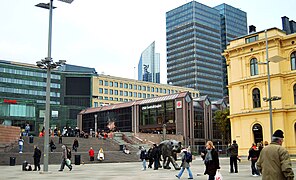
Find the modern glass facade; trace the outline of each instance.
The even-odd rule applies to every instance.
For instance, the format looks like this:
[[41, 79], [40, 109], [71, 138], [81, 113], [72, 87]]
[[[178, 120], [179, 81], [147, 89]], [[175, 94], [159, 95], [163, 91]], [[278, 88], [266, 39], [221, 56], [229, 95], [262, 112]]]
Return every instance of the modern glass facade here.
[[[199, 89], [201, 95], [208, 95], [211, 100], [222, 99], [225, 94], [222, 89], [225, 88], [225, 76], [222, 71], [223, 63], [221, 53], [223, 49], [222, 43], [224, 39], [227, 40], [237, 35], [236, 33], [241, 29], [236, 29], [236, 23], [240, 18], [244, 21], [244, 17], [235, 17], [232, 21], [230, 20], [235, 13], [239, 14], [239, 10], [227, 5], [221, 6], [214, 8], [201, 4], [195, 1], [190, 2], [170, 11], [166, 13], [167, 63], [167, 82], [176, 86], [180, 86]], [[245, 24], [240, 22], [238, 24], [244, 24]], [[244, 12], [241, 13], [245, 16]], [[224, 21], [222, 21], [224, 15]], [[245, 30], [242, 32], [244, 34]]]
[[[225, 50], [230, 41], [238, 37], [242, 36], [247, 35], [247, 13], [239, 9], [224, 3], [213, 8], [217, 9], [220, 13], [221, 23], [221, 47], [222, 52]], [[228, 87], [227, 89], [228, 82], [227, 73], [226, 62], [224, 57], [222, 57], [223, 79], [223, 86], [224, 96], [229, 94], [228, 93]]]
[[142, 53], [138, 64], [138, 80], [145, 81], [149, 82], [160, 83], [160, 55], [159, 53], [155, 53], [155, 42], [154, 42], [148, 46]]
[[[30, 124], [31, 132], [37, 135], [38, 133], [43, 127], [45, 111], [46, 87], [46, 79], [47, 75], [46, 70], [40, 69], [33, 64], [28, 64], [16, 62], [0, 60], [0, 124], [17, 126], [24, 128], [27, 123]], [[51, 87], [50, 98], [51, 109], [50, 113], [51, 117], [50, 123], [50, 127], [56, 127], [61, 128], [65, 126], [75, 127], [77, 124], [77, 114], [83, 109], [91, 106], [91, 77], [85, 77], [86, 75], [72, 71], [67, 74], [65, 69], [60, 70], [53, 70], [51, 73]], [[75, 86], [75, 82], [84, 87], [76, 89], [80, 86]], [[82, 92], [83, 96], [78, 97]], [[78, 79], [73, 78], [78, 76]], [[86, 87], [83, 85], [89, 85]]]

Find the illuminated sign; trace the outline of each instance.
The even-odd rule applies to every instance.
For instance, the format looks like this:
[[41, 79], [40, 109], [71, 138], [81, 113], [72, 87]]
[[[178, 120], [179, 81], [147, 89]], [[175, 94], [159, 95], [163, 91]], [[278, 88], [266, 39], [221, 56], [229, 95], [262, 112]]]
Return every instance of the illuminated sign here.
[[157, 105], [145, 106], [142, 107], [142, 110], [153, 109], [159, 108], [163, 106], [160, 104]]
[[177, 109], [178, 108], [182, 108], [182, 101], [177, 101], [176, 104]]

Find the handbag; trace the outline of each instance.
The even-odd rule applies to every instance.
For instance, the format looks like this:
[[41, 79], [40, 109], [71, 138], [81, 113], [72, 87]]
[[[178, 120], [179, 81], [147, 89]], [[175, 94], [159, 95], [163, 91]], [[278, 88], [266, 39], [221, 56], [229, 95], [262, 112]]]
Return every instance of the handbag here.
[[70, 159], [66, 159], [66, 163], [69, 167], [71, 164], [71, 160]]
[[223, 177], [220, 171], [221, 170], [217, 170], [215, 177], [215, 180], [223, 180]]

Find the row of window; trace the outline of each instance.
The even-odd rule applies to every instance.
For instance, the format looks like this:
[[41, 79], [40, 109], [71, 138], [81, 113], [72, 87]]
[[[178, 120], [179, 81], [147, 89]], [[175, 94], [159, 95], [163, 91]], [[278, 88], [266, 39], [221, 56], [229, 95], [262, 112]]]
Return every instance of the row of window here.
[[[173, 94], [178, 92], [177, 90], [173, 90], [161, 88], [145, 86], [129, 84], [125, 83], [121, 83], [110, 81], [104, 80], [106, 81], [100, 80], [99, 81], [99, 85], [109, 86], [110, 87], [117, 87], [127, 89], [140, 90], [144, 91], [160, 93], [167, 94]], [[103, 88], [99, 88], [99, 93], [103, 93]], [[118, 90], [113, 90], [116, 91]], [[106, 92], [106, 89], [105, 90]], [[108, 92], [108, 89], [107, 90]]]
[[[29, 85], [33, 86], [46, 87], [46, 82], [35, 81], [25, 80], [20, 79], [8, 78], [0, 77], [0, 82], [7, 83], [19, 84], [24, 85]], [[60, 84], [54, 83], [52, 83], [50, 84], [51, 88], [60, 88]]]
[[[251, 76], [257, 75], [259, 74], [258, 67], [258, 60], [256, 58], [252, 58], [250, 61], [250, 72]], [[296, 70], [296, 51], [292, 53], [290, 57], [291, 69], [292, 70]]]
[[[23, 75], [27, 76], [40, 77], [46, 78], [47, 76], [47, 74], [45, 70], [44, 73], [32, 71], [21, 70], [8, 68], [0, 67], [0, 72], [12, 74]], [[51, 78], [54, 79], [60, 80], [61, 78], [61, 76], [59, 75], [51, 74]]]
[[[12, 88], [4, 87], [0, 87], [0, 92], [10, 93], [21, 94], [31, 95], [46, 96], [46, 92], [45, 91], [41, 91], [26, 89]], [[56, 92], [50, 92], [50, 96], [53, 97], [60, 97], [60, 93]]]
[[[256, 89], [253, 89], [252, 94], [253, 104], [253, 108], [257, 108], [261, 107], [261, 103], [260, 90], [258, 88], [254, 88]], [[294, 104], [296, 104], [296, 83], [293, 87], [294, 100]]]

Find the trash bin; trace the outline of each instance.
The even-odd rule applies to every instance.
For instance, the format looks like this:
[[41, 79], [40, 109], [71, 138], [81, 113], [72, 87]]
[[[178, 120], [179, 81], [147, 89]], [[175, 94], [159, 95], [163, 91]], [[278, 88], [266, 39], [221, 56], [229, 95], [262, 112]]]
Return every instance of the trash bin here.
[[75, 162], [75, 165], [80, 165], [81, 155], [75, 155], [75, 160], [74, 158]]
[[122, 151], [123, 151], [123, 149], [124, 145], [119, 145], [119, 150]]
[[10, 157], [10, 166], [15, 166], [16, 158], [14, 157]]
[[34, 138], [31, 134], [31, 136], [29, 136], [29, 143], [33, 143], [34, 142]]
[[28, 164], [27, 160], [26, 162], [25, 160], [22, 165], [22, 171], [26, 171], [26, 167]]

